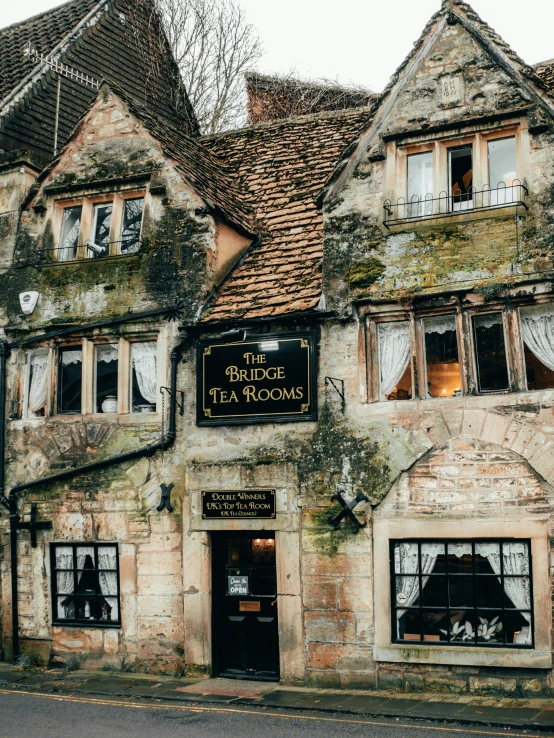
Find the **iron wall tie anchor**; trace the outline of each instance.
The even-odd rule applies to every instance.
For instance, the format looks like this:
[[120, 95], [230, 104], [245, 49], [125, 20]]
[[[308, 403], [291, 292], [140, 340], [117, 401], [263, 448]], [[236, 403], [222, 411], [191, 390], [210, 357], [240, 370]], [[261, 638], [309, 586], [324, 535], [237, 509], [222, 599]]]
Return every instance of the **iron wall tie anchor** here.
[[342, 509], [335, 517], [329, 520], [330, 525], [332, 525], [336, 531], [339, 527], [342, 519], [347, 518], [350, 520], [354, 527], [354, 533], [358, 533], [359, 529], [365, 526], [367, 524], [360, 522], [353, 510], [361, 501], [369, 502], [369, 498], [364, 493], [360, 492], [350, 503], [346, 503], [342, 493], [338, 492], [337, 494], [333, 495], [331, 499], [340, 503]]
[[161, 512], [164, 508], [168, 510], [169, 513], [173, 512], [173, 507], [171, 504], [170, 498], [171, 490], [176, 486], [172, 483], [168, 485], [160, 484], [162, 493], [160, 502], [156, 509], [157, 511]]
[[17, 529], [22, 530], [30, 530], [31, 547], [36, 548], [37, 546], [37, 530], [48, 530], [52, 529], [52, 521], [37, 521], [37, 503], [33, 502], [31, 505], [30, 522], [17, 522]]

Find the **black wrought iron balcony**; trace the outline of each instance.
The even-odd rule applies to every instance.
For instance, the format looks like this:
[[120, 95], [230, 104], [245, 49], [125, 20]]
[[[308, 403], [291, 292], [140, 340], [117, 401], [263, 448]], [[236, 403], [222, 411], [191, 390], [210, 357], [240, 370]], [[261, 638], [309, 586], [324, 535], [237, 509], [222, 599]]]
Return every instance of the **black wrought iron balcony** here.
[[389, 225], [408, 221], [436, 219], [463, 213], [501, 208], [520, 206], [527, 209], [528, 188], [517, 179], [508, 185], [501, 181], [494, 189], [487, 185], [480, 190], [472, 188], [464, 192], [457, 190], [451, 193], [441, 192], [437, 198], [431, 193], [422, 198], [415, 196], [408, 200], [400, 198], [394, 203], [390, 200], [386, 200], [384, 204], [384, 225]]

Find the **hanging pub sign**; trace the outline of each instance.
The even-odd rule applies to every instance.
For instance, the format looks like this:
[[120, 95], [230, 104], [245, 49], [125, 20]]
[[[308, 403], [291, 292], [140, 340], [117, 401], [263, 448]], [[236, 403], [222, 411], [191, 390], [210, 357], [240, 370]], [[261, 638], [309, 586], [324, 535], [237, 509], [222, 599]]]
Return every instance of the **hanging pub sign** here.
[[236, 490], [202, 491], [202, 518], [207, 519], [242, 518], [272, 519], [276, 517], [275, 500], [275, 490]]
[[274, 422], [309, 421], [317, 420], [316, 394], [316, 362], [314, 333], [293, 333], [276, 335], [250, 336], [241, 342], [201, 341], [198, 346], [197, 383], [197, 422], [198, 426]]

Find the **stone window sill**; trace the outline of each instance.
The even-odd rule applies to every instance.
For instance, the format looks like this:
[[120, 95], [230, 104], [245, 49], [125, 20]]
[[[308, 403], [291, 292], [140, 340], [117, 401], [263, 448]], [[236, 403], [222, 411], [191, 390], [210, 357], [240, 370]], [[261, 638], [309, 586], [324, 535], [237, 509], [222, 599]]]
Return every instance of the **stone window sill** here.
[[449, 665], [548, 669], [552, 668], [552, 653], [548, 651], [525, 649], [498, 649], [476, 648], [466, 649], [461, 647], [435, 646], [431, 647], [421, 646], [389, 645], [389, 646], [374, 646], [374, 659], [378, 662], [434, 664]]

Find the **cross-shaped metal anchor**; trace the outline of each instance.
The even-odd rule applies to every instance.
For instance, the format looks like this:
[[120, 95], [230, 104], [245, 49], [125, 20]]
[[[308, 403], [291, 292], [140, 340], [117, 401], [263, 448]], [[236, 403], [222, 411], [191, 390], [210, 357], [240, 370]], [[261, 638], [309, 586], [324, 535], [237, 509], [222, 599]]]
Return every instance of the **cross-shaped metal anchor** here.
[[161, 484], [162, 496], [159, 504], [156, 508], [156, 510], [161, 512], [165, 507], [169, 512], [173, 512], [173, 507], [171, 504], [170, 498], [171, 490], [176, 486], [172, 483], [168, 484], [170, 485]]
[[355, 528], [354, 532], [358, 533], [359, 529], [365, 526], [365, 522], [361, 523], [358, 519], [353, 511], [358, 504], [363, 501], [369, 502], [369, 498], [364, 493], [360, 492], [350, 503], [346, 503], [342, 492], [339, 492], [333, 496], [331, 500], [339, 502], [343, 509], [333, 518], [329, 522], [335, 529], [335, 530], [339, 528], [340, 523], [343, 518], [348, 518]]
[[50, 530], [52, 527], [52, 521], [36, 521], [38, 503], [31, 503], [30, 522], [17, 522], [17, 529], [30, 530], [31, 547], [36, 548], [37, 546], [37, 530]]

